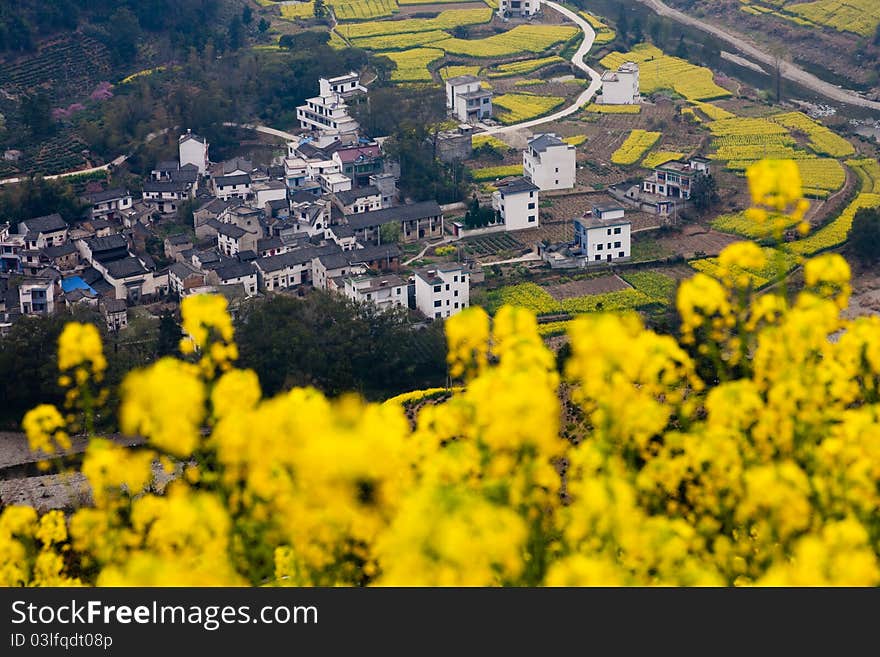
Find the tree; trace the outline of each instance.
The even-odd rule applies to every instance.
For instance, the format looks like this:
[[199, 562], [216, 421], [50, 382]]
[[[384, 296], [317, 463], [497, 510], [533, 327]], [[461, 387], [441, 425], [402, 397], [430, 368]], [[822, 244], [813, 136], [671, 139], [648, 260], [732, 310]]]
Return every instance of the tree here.
[[644, 41], [644, 34], [641, 22], [637, 17], [633, 24], [632, 30], [631, 43], [635, 45], [640, 43]]
[[701, 172], [693, 178], [691, 194], [691, 200], [696, 210], [701, 214], [703, 214], [708, 211], [718, 202], [719, 198], [717, 190], [717, 184], [714, 178], [711, 174], [707, 175]]
[[650, 26], [649, 31], [650, 36], [652, 43], [656, 46], [660, 47], [663, 35], [663, 24], [659, 21], [653, 21]]
[[241, 20], [244, 25], [250, 25], [253, 21], [253, 10], [249, 5], [245, 5], [242, 12], [242, 16]]
[[853, 251], [857, 257], [866, 263], [875, 263], [880, 261], [880, 209], [872, 208], [862, 208], [855, 214], [849, 236], [849, 242]]
[[229, 49], [233, 51], [239, 50], [242, 46], [244, 42], [244, 34], [242, 20], [239, 15], [235, 15], [231, 20], [227, 32]]
[[489, 207], [482, 207], [479, 202], [476, 193], [472, 198], [469, 208], [464, 219], [465, 225], [470, 228], [477, 228], [485, 226], [492, 222], [494, 218], [494, 211]]
[[106, 43], [115, 64], [122, 65], [131, 63], [137, 54], [137, 43], [141, 34], [141, 27], [137, 16], [128, 7], [120, 7], [110, 17]]
[[166, 356], [174, 355], [178, 352], [180, 340], [183, 336], [181, 328], [176, 322], [172, 313], [166, 310], [160, 317], [158, 332], [158, 339], [156, 349], [156, 356], [160, 358]]
[[621, 3], [616, 25], [618, 37], [624, 42], [627, 42], [629, 29], [629, 23], [625, 6]]
[[261, 18], [258, 25], [258, 29], [261, 34], [265, 34], [270, 28], [270, 23], [265, 18]]
[[684, 38], [683, 33], [679, 38], [678, 44], [675, 52], [675, 56], [685, 60], [688, 56], [689, 52], [686, 44]]
[[314, 0], [314, 5], [313, 10], [315, 18], [322, 18], [326, 15], [327, 11], [324, 0]]
[[53, 134], [55, 126], [51, 116], [51, 103], [49, 97], [44, 93], [40, 92], [33, 95], [24, 96], [20, 106], [20, 117], [22, 122], [29, 130], [33, 139], [44, 140]]
[[399, 223], [395, 222], [382, 224], [379, 231], [380, 243], [390, 244], [399, 242], [401, 234], [401, 227]]

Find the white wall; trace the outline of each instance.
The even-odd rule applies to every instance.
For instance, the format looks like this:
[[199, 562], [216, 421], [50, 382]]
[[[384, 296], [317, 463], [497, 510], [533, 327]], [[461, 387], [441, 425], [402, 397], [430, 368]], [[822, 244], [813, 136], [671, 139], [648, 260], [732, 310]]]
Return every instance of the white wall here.
[[587, 232], [587, 256], [589, 262], [609, 261], [607, 256], [611, 255], [611, 261], [629, 258], [631, 254], [631, 225], [627, 223], [621, 225], [590, 228]]
[[181, 167], [191, 163], [198, 167], [200, 175], [206, 174], [207, 156], [207, 145], [195, 139], [187, 139], [179, 144], [179, 158]]
[[530, 180], [542, 190], [569, 189], [574, 188], [576, 175], [576, 148], [567, 144], [565, 146], [551, 147], [533, 157], [529, 149], [525, 150], [523, 155], [524, 177]]
[[417, 308], [428, 318], [444, 318], [454, 315], [469, 306], [469, 276], [464, 270], [442, 271], [437, 270], [437, 276], [443, 281], [438, 285], [431, 285], [418, 274], [415, 277], [415, 296]]
[[[493, 208], [497, 205], [500, 210], [507, 231], [539, 227], [539, 196], [538, 191], [522, 192], [515, 194], [505, 194], [502, 198], [500, 189], [497, 197], [493, 195]], [[532, 221], [528, 221], [531, 216]]]

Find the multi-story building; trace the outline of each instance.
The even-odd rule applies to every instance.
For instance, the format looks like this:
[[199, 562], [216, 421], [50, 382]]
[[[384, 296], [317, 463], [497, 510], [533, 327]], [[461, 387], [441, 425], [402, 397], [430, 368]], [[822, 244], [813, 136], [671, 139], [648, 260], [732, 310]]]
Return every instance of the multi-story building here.
[[382, 196], [379, 190], [373, 186], [365, 186], [353, 190], [341, 191], [335, 194], [335, 200], [338, 206], [345, 215], [350, 215], [373, 211], [382, 209]]
[[687, 161], [679, 160], [668, 162], [655, 168], [651, 175], [642, 182], [642, 192], [669, 198], [675, 198], [690, 199], [691, 193], [696, 177], [700, 175], [711, 175], [710, 160], [700, 157], [694, 157]]
[[59, 246], [66, 242], [69, 234], [68, 225], [58, 213], [52, 214], [23, 221], [18, 223], [18, 233], [24, 236], [25, 247], [29, 249], [41, 249], [47, 246]]
[[509, 182], [497, 184], [498, 190], [493, 193], [492, 200], [492, 207], [496, 214], [496, 223], [503, 223], [507, 231], [529, 228], [535, 228], [539, 226], [539, 188], [530, 181], [523, 178], [516, 178]]
[[442, 237], [444, 233], [442, 210], [435, 200], [399, 206], [347, 216], [345, 221], [354, 229], [357, 240], [363, 244], [381, 243], [381, 226], [388, 224], [397, 224], [400, 228], [399, 240], [405, 243]]
[[365, 144], [341, 148], [333, 152], [332, 158], [337, 164], [341, 173], [349, 177], [352, 181], [353, 186], [357, 187], [369, 185], [370, 176], [383, 173], [384, 160], [379, 144]]
[[145, 204], [154, 208], [162, 214], [175, 214], [181, 204], [195, 196], [195, 185], [183, 180], [174, 180], [170, 181], [144, 181], [143, 186], [143, 200]]
[[208, 151], [209, 145], [205, 139], [187, 130], [187, 133], [183, 135], [179, 138], [179, 163], [181, 167], [190, 164], [194, 165], [197, 169], [199, 175], [205, 175], [208, 169], [209, 163]]
[[362, 275], [346, 277], [344, 281], [343, 293], [349, 298], [359, 303], [370, 303], [382, 310], [398, 307], [408, 307], [408, 282], [396, 275]]
[[513, 18], [530, 18], [540, 12], [541, 8], [541, 0], [499, 0], [498, 14], [502, 17]]
[[87, 194], [85, 197], [86, 202], [90, 205], [89, 212], [90, 219], [113, 219], [120, 218], [124, 212], [132, 208], [133, 202], [132, 196], [126, 189], [120, 188], [111, 189]]
[[218, 198], [225, 201], [235, 198], [243, 200], [249, 200], [253, 197], [252, 190], [252, 182], [250, 174], [246, 173], [236, 173], [238, 174], [219, 176], [212, 178], [212, 184], [214, 191], [214, 195]]
[[342, 94], [333, 90], [330, 80], [321, 77], [319, 81], [319, 95], [306, 100], [305, 104], [297, 107], [297, 118], [302, 129], [313, 130], [332, 135], [352, 135], [358, 131], [359, 125], [348, 113], [348, 107]]
[[101, 302], [101, 309], [108, 327], [110, 331], [116, 332], [127, 327], [128, 323], [127, 312], [127, 302], [123, 299], [106, 299]]
[[641, 100], [639, 85], [639, 65], [633, 62], [625, 62], [615, 71], [607, 71], [601, 76], [602, 94], [597, 98], [597, 102], [603, 104], [639, 104]]
[[24, 315], [32, 315], [37, 314], [46, 315], [51, 314], [55, 311], [57, 299], [60, 295], [60, 275], [50, 269], [45, 269], [35, 276], [25, 278], [21, 282], [18, 289], [19, 295], [20, 312]]
[[597, 205], [592, 208], [591, 216], [574, 219], [575, 231], [575, 246], [581, 251], [586, 263], [597, 262], [610, 262], [628, 259], [631, 254], [631, 222], [625, 218], [625, 209], [615, 205]]
[[435, 267], [417, 270], [414, 274], [414, 287], [416, 308], [429, 318], [435, 319], [446, 318], [458, 313], [469, 305], [469, 275], [466, 269], [460, 264], [448, 264]]
[[558, 189], [570, 189], [574, 187], [576, 174], [576, 150], [574, 146], [566, 143], [553, 133], [543, 133], [528, 141], [527, 147], [523, 153], [523, 176], [543, 191]]
[[359, 74], [352, 71], [347, 74], [327, 79], [331, 91], [337, 94], [343, 98], [349, 98], [358, 94], [367, 92], [367, 88], [360, 84]]
[[448, 112], [454, 116], [463, 123], [468, 123], [481, 120], [492, 116], [492, 90], [482, 89], [481, 82], [477, 77], [470, 75], [451, 77], [446, 82], [446, 105]]

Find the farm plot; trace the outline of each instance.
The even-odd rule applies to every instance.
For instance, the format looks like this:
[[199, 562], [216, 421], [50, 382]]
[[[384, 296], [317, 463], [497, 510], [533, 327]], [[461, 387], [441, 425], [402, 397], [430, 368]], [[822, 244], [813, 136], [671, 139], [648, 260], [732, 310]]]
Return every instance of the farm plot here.
[[730, 96], [730, 92], [716, 84], [711, 70], [691, 64], [685, 60], [664, 54], [662, 50], [648, 44], [639, 44], [628, 53], [614, 52], [603, 58], [600, 62], [604, 68], [615, 70], [622, 64], [628, 61], [638, 63], [640, 67], [640, 88], [643, 93], [649, 94], [664, 89], [670, 89], [689, 100], [707, 101]]
[[809, 140], [809, 147], [818, 154], [834, 157], [844, 157], [854, 154], [855, 150], [852, 144], [826, 127], [800, 112], [791, 112], [770, 117], [771, 120], [786, 127], [806, 134]]
[[585, 19], [594, 29], [596, 36], [594, 42], [596, 46], [600, 46], [605, 45], [613, 41], [616, 37], [616, 32], [611, 28], [605, 24], [602, 20], [586, 11], [579, 11], [579, 15]]
[[[733, 276], [744, 276], [754, 288], [759, 289], [785, 275], [799, 264], [800, 258], [789, 253], [770, 247], [763, 247], [766, 258], [766, 264], [759, 269], [748, 269], [736, 266], [731, 266], [730, 271]], [[705, 258], [698, 260], [694, 260], [689, 263], [696, 271], [701, 272], [720, 280], [725, 270], [721, 267], [717, 258]]]
[[646, 168], [654, 168], [671, 161], [680, 159], [684, 157], [684, 153], [676, 151], [653, 151], [646, 155], [640, 165]]
[[743, 212], [738, 212], [719, 216], [710, 223], [714, 229], [724, 232], [739, 235], [757, 240], [761, 240], [775, 236], [794, 226], [797, 222], [787, 215], [772, 214], [764, 221], [756, 221], [750, 218]]
[[391, 16], [398, 11], [398, 5], [396, 0], [328, 0], [328, 4], [332, 6], [334, 13], [338, 21], [362, 21], [377, 18]]
[[629, 285], [620, 278], [614, 275], [608, 275], [581, 279], [549, 286], [544, 289], [557, 301], [589, 295], [609, 293], [629, 289]]
[[514, 165], [501, 165], [497, 166], [473, 169], [471, 172], [474, 181], [478, 182], [493, 181], [505, 177], [523, 175], [523, 164], [516, 164]]
[[439, 73], [442, 80], [446, 80], [450, 78], [467, 75], [477, 76], [481, 70], [481, 66], [465, 65], [447, 65], [439, 69]]
[[803, 239], [785, 244], [785, 248], [792, 253], [809, 256], [844, 243], [848, 236], [855, 215], [861, 208], [875, 208], [880, 207], [880, 195], [861, 193], [856, 198], [844, 211], [840, 216], [819, 230]]
[[508, 125], [524, 121], [542, 116], [557, 108], [565, 102], [565, 98], [556, 96], [543, 96], [519, 92], [521, 93], [509, 93], [493, 98], [493, 106], [504, 111], [496, 114], [496, 118], [503, 124]]
[[880, 194], [880, 164], [876, 159], [866, 158], [865, 159], [849, 160], [845, 163], [853, 168], [856, 172], [860, 179], [861, 185], [861, 190], [866, 193], [871, 193]]
[[632, 131], [622, 145], [611, 155], [611, 161], [616, 164], [623, 165], [631, 165], [639, 161], [646, 152], [654, 146], [661, 136], [661, 132], [651, 132], [639, 129]]
[[842, 32], [847, 31], [866, 37], [873, 36], [880, 21], [880, 5], [874, 0], [817, 0], [813, 2], [788, 5], [776, 15], [793, 20], [800, 18], [817, 25], [830, 27]]
[[510, 145], [498, 138], [490, 134], [477, 134], [472, 137], [472, 145], [475, 150], [483, 146], [487, 145], [502, 152], [511, 149]]
[[310, 0], [307, 2], [300, 2], [293, 4], [285, 4], [280, 6], [281, 17], [289, 20], [314, 18], [314, 0]]
[[529, 309], [539, 315], [550, 315], [559, 313], [582, 314], [594, 312], [611, 312], [637, 309], [654, 304], [656, 301], [641, 291], [629, 288], [605, 293], [566, 298], [558, 302], [546, 289], [534, 283], [524, 283], [518, 285], [508, 286], [490, 291], [487, 295], [487, 311], [493, 313], [503, 305], [513, 305]]
[[583, 110], [590, 113], [605, 114], [639, 114], [641, 111], [641, 105], [606, 105], [594, 103], [589, 103]]
[[496, 233], [467, 239], [463, 242], [465, 247], [474, 254], [483, 256], [495, 254], [504, 251], [513, 251], [525, 248], [524, 244], [508, 233]]
[[351, 41], [353, 46], [364, 49], [385, 51], [404, 50], [420, 46], [429, 45], [448, 38], [448, 33], [438, 30], [384, 35], [353, 39]]
[[825, 198], [831, 193], [842, 188], [846, 180], [846, 173], [842, 164], [836, 160], [828, 158], [817, 158], [813, 159], [803, 159], [795, 160], [800, 172], [804, 195], [821, 198]]
[[343, 36], [350, 39], [354, 39], [395, 34], [451, 29], [458, 26], [465, 26], [488, 22], [492, 15], [492, 10], [484, 7], [476, 9], [451, 9], [443, 11], [433, 18], [428, 19], [422, 18], [364, 22], [337, 26], [337, 30]]
[[401, 82], [431, 82], [432, 78], [427, 66], [433, 62], [443, 57], [443, 51], [435, 48], [415, 48], [409, 50], [381, 53], [394, 61], [397, 67], [392, 73], [391, 80]]
[[555, 55], [546, 57], [502, 64], [486, 70], [489, 78], [497, 78], [529, 74], [549, 65], [561, 63], [565, 63], [566, 60], [558, 56]]
[[556, 25], [519, 25], [509, 31], [482, 39], [472, 40], [453, 38], [438, 43], [437, 46], [444, 49], [447, 53], [479, 58], [497, 57], [526, 52], [542, 53], [557, 44], [568, 40], [578, 33], [577, 28], [568, 26]]

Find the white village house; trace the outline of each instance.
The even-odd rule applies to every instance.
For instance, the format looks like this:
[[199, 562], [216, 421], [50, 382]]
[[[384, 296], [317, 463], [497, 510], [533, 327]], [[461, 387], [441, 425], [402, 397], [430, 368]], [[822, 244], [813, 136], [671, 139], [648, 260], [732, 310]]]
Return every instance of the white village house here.
[[615, 71], [607, 71], [601, 76], [602, 94], [596, 99], [599, 104], [618, 105], [639, 104], [641, 100], [639, 85], [639, 65], [633, 62], [625, 62]]
[[209, 145], [205, 139], [187, 130], [187, 133], [179, 138], [179, 165], [182, 167], [188, 164], [191, 164], [197, 167], [199, 175], [205, 175], [209, 165], [208, 152]]
[[559, 189], [571, 189], [575, 186], [576, 164], [576, 150], [574, 146], [566, 143], [552, 132], [537, 135], [529, 141], [527, 147], [523, 153], [523, 176], [543, 191]]
[[360, 275], [345, 277], [343, 292], [345, 296], [357, 302], [373, 304], [383, 311], [395, 307], [401, 307], [406, 308], [408, 304], [408, 283], [398, 275]]
[[435, 319], [446, 318], [456, 314], [465, 308], [469, 306], [469, 275], [462, 265], [453, 263], [439, 265], [435, 267], [417, 270], [414, 274], [415, 298], [416, 308], [429, 318]]
[[446, 82], [446, 105], [448, 112], [464, 123], [481, 120], [492, 116], [492, 91], [482, 88], [480, 79], [470, 75], [449, 78]]
[[502, 17], [513, 18], [530, 18], [540, 12], [541, 8], [541, 0], [499, 0], [498, 15]]
[[631, 256], [631, 222], [625, 218], [625, 210], [621, 206], [613, 205], [594, 205], [590, 217], [582, 217], [574, 219], [576, 247], [583, 252], [587, 263], [594, 262], [610, 262], [627, 259]]
[[[358, 131], [359, 125], [348, 113], [348, 109], [343, 92], [335, 91], [331, 79], [319, 78], [319, 95], [306, 100], [305, 104], [297, 107], [297, 118], [302, 129], [314, 130], [333, 135], [351, 135]], [[341, 82], [336, 87], [350, 87], [351, 83]]]
[[492, 207], [496, 214], [496, 223], [503, 222], [506, 231], [539, 227], [539, 188], [530, 181], [523, 178], [516, 178], [507, 183], [498, 183], [498, 190], [492, 194]]

